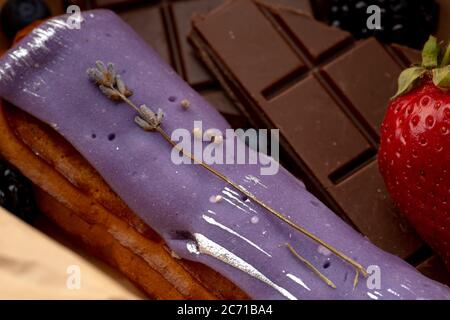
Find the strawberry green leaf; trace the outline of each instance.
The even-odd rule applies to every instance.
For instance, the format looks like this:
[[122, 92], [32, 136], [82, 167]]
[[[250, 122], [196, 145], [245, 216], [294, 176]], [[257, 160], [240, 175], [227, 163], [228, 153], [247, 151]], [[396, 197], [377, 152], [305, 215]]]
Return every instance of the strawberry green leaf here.
[[445, 67], [433, 69], [432, 74], [433, 72], [433, 83], [437, 86], [443, 89], [450, 89], [450, 66], [445, 66]]
[[440, 52], [440, 47], [438, 43], [436, 38], [434, 36], [430, 36], [428, 40], [425, 44], [422, 53], [422, 66], [426, 68], [433, 68], [438, 66], [438, 59]]
[[421, 67], [410, 67], [412, 68], [405, 69], [400, 75], [398, 81], [398, 90], [394, 97], [392, 98], [395, 98], [410, 91], [417, 80], [423, 76], [427, 71], [425, 68]]
[[441, 65], [439, 66], [444, 67], [450, 64], [450, 45], [448, 45], [442, 59], [441, 64]]

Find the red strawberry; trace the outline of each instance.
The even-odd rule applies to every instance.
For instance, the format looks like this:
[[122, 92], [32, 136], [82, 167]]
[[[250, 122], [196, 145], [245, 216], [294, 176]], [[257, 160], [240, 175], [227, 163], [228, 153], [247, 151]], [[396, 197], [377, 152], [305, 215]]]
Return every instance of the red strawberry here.
[[422, 65], [408, 68], [399, 76], [399, 91], [390, 103], [381, 128], [381, 142], [378, 159], [379, 168], [392, 198], [400, 210], [407, 218], [422, 238], [432, 246], [442, 257], [450, 271], [450, 92], [446, 92], [450, 87], [450, 45], [442, 56], [440, 53], [441, 49], [435, 38], [431, 36], [424, 48], [422, 55]]

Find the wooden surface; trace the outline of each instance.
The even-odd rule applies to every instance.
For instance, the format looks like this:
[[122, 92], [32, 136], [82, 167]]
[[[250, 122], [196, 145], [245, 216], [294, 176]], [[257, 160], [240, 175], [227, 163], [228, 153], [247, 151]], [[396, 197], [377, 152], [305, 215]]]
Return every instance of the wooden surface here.
[[[0, 208], [0, 282], [2, 286], [0, 293], [0, 299], [141, 299], [146, 297], [119, 273], [102, 263], [92, 263], [92, 259], [87, 259], [75, 252], [67, 249], [61, 242], [57, 242]], [[76, 266], [80, 269], [81, 285], [78, 290], [69, 290], [66, 284], [68, 280], [68, 266]]]

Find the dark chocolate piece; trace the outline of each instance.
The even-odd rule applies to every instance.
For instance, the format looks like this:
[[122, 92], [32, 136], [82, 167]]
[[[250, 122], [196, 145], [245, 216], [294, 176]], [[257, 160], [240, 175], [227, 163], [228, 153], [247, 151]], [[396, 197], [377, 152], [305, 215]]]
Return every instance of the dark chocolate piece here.
[[449, 20], [450, 14], [450, 2], [447, 0], [437, 0], [437, 1], [439, 5], [440, 12], [439, 17], [439, 22], [437, 32], [437, 36], [442, 40], [447, 42], [450, 41], [450, 18]]
[[[357, 42], [346, 32], [330, 27], [294, 10], [263, 5], [258, 1], [231, 1], [204, 17], [195, 17], [191, 39], [199, 51], [202, 58], [253, 123], [260, 126], [279, 128], [283, 147], [306, 175], [306, 183], [337, 212], [350, 219], [357, 228], [381, 248], [404, 258], [410, 256], [422, 246], [422, 242], [393, 207], [378, 171], [376, 159], [379, 126], [389, 99], [395, 91], [397, 77], [413, 53], [401, 47], [385, 47], [374, 39]], [[248, 28], [248, 21], [252, 21], [252, 28]]]
[[[201, 86], [209, 85], [215, 81], [206, 68], [200, 63], [193, 50], [191, 45], [188, 41], [188, 37], [191, 27], [191, 19], [193, 15], [205, 14], [224, 2], [223, 0], [192, 0], [188, 1], [171, 2], [170, 7], [178, 49], [179, 49], [180, 61], [183, 76], [189, 84], [197, 88]], [[264, 0], [264, 2], [282, 6], [289, 5], [308, 14], [312, 14], [310, 5], [308, 0]]]
[[408, 66], [421, 63], [421, 53], [420, 51], [396, 44], [392, 44], [391, 47], [395, 51], [396, 55], [400, 57], [405, 65]]
[[[294, 151], [305, 163], [311, 171], [316, 173], [316, 177], [324, 187], [331, 187], [333, 183], [329, 178], [329, 173], [338, 170], [342, 165], [351, 161], [356, 156], [370, 151], [371, 146], [350, 120], [342, 111], [339, 106], [325, 90], [318, 80], [313, 75], [309, 75], [305, 78], [267, 103], [266, 112], [268, 118], [273, 122], [274, 126], [280, 129], [283, 136]], [[314, 146], [310, 143], [314, 140]]]
[[[119, 108], [116, 102], [106, 99], [86, 74], [86, 66], [92, 65], [99, 55], [106, 61], [120, 62], [120, 70], [126, 70], [124, 76], [132, 82], [133, 102], [137, 100], [162, 108], [167, 116], [159, 131], [162, 135], [179, 128], [191, 129], [189, 122], [201, 119], [206, 127], [224, 129], [229, 125], [211, 106], [171, 71], [170, 67], [152, 50], [117, 16], [107, 10], [83, 13], [84, 27], [79, 30], [68, 29], [63, 22], [65, 17], [54, 18], [25, 38], [0, 60], [0, 95], [27, 113], [50, 124], [78, 150], [133, 212], [160, 234], [175, 256], [205, 264], [230, 279], [253, 299], [450, 299], [450, 289], [423, 276], [402, 260], [377, 248], [364, 237], [352, 229], [306, 190], [303, 185], [283, 168], [273, 175], [264, 175], [259, 164], [236, 164], [237, 154], [229, 155], [234, 164], [223, 164], [220, 171], [230, 180], [241, 184], [230, 183], [240, 194], [228, 188], [221, 179], [212, 179], [209, 170], [197, 171], [191, 166], [180, 166], [168, 160], [172, 149], [170, 141], [141, 130], [132, 122], [135, 112], [132, 108]], [[375, 292], [361, 280], [355, 285], [354, 269], [347, 264], [352, 264], [361, 272], [370, 266], [378, 266], [382, 275]], [[337, 286], [333, 289], [301, 262], [297, 257], [302, 257], [313, 264]], [[270, 211], [292, 226], [299, 225], [313, 235], [308, 239], [266, 212]], [[43, 46], [35, 47], [41, 36], [39, 31], [54, 28], [55, 32]], [[188, 97], [192, 105], [188, 112], [174, 108], [174, 103]], [[45, 85], [39, 86], [39, 95], [32, 79], [45, 79]], [[211, 195], [221, 194], [224, 201], [211, 203]], [[294, 256], [285, 245], [290, 244], [301, 256]], [[107, 34], [114, 31], [114, 42], [109, 41]], [[50, 57], [53, 62], [50, 69], [44, 64]], [[14, 150], [6, 151], [8, 157], [14, 158]], [[102, 112], [101, 107], [110, 107], [111, 112]], [[52, 195], [57, 196], [59, 191], [53, 187]], [[112, 133], [116, 136], [114, 141], [108, 141]], [[37, 183], [43, 178], [34, 174]], [[30, 61], [38, 66], [28, 68]], [[331, 256], [325, 247], [337, 254]], [[93, 128], [98, 138], [92, 139]], [[272, 206], [283, 213], [272, 210]]]
[[444, 263], [440, 257], [435, 255], [420, 264], [417, 268], [421, 273], [432, 279], [450, 286], [450, 274], [447, 270]]
[[148, 43], [169, 63], [171, 62], [171, 56], [169, 43], [167, 40], [166, 32], [164, 24], [162, 8], [155, 6], [144, 6], [120, 12], [119, 16], [129, 25]]
[[200, 62], [195, 55], [191, 45], [187, 41], [191, 26], [191, 17], [195, 14], [204, 14], [223, 2], [222, 0], [203, 0], [197, 1], [186, 1], [174, 3], [170, 6], [173, 21], [176, 33], [176, 38], [180, 56], [183, 76], [188, 83], [194, 86], [214, 82], [214, 80], [207, 69]]
[[304, 13], [313, 15], [312, 14], [312, 9], [309, 0], [260, 0], [265, 3], [277, 6], [289, 6], [290, 8], [294, 8], [303, 12]]
[[[143, 2], [138, 5], [130, 5], [140, 1], [134, 0], [97, 0], [92, 2], [93, 7], [107, 7], [116, 10], [134, 29], [162, 55], [189, 84], [197, 89], [210, 88], [216, 86], [216, 81], [195, 55], [191, 45], [188, 41], [188, 34], [191, 28], [191, 19], [193, 15], [205, 14], [211, 10], [224, 2], [224, 0], [208, 0], [166, 1], [167, 5], [164, 5], [162, 1], [155, 1]], [[308, 0], [265, 0], [263, 2], [281, 6], [288, 5], [308, 14], [312, 14], [311, 8]], [[154, 15], [158, 8], [160, 10], [159, 15]]]

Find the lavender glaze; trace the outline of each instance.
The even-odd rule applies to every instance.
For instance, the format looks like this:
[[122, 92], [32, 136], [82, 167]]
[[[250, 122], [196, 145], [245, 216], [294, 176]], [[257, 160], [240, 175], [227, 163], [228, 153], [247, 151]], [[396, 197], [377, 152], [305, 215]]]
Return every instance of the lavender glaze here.
[[[377, 265], [381, 272], [381, 288], [370, 290], [362, 277], [357, 288], [353, 289], [354, 269], [304, 236], [299, 234], [250, 201], [243, 201], [240, 194], [197, 165], [175, 165], [170, 161], [171, 146], [156, 133], [146, 133], [134, 124], [134, 110], [106, 99], [88, 79], [86, 72], [98, 60], [114, 63], [129, 87], [134, 90], [133, 101], [164, 110], [166, 117], [162, 127], [169, 132], [179, 127], [192, 131], [194, 120], [202, 120], [204, 128], [217, 128], [223, 131], [230, 126], [208, 103], [179, 78], [169, 66], [115, 14], [106, 10], [84, 12], [80, 30], [67, 28], [66, 16], [55, 18], [42, 25], [17, 44], [0, 59], [0, 96], [55, 128], [93, 165], [111, 187], [137, 214], [161, 235], [173, 251], [180, 257], [201, 262], [215, 269], [238, 285], [255, 299], [450, 299], [450, 289], [425, 277], [399, 258], [380, 250], [346, 224], [305, 189], [303, 184], [282, 168], [274, 176], [261, 176], [258, 165], [217, 165], [215, 168], [291, 219], [365, 266]], [[337, 289], [331, 289], [288, 251], [284, 243], [291, 244], [336, 284]], [[184, 98], [191, 102], [188, 111], [179, 105]], [[211, 202], [210, 197], [221, 194], [223, 201]], [[329, 268], [321, 268], [328, 261]]]

